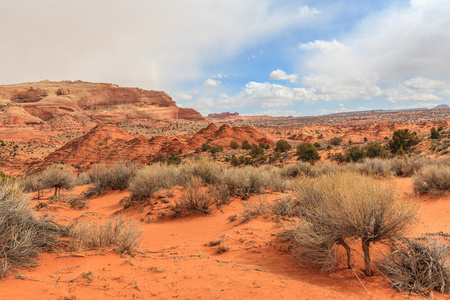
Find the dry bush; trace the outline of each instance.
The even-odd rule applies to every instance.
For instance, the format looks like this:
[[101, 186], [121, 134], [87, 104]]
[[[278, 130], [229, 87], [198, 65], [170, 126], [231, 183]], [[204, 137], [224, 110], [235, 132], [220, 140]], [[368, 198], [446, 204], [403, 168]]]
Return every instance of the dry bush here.
[[[215, 185], [216, 184], [220, 184], [222, 180], [221, 180], [224, 171], [224, 167], [210, 160], [203, 159], [190, 165], [191, 172], [192, 176], [196, 176], [202, 179], [205, 184]], [[186, 172], [186, 170], [183, 171]]]
[[89, 170], [87, 174], [89, 178], [92, 185], [90, 191], [94, 194], [101, 194], [108, 190], [123, 190], [127, 188], [130, 180], [135, 174], [138, 168], [136, 164], [132, 163], [122, 162], [117, 162], [112, 165], [106, 164], [99, 164], [95, 165]]
[[35, 173], [35, 174], [30, 175], [23, 178], [18, 182], [20, 187], [22, 188], [24, 192], [29, 193], [34, 192], [38, 192], [37, 199], [40, 199], [40, 194], [43, 188], [43, 185], [41, 179], [40, 174]]
[[448, 293], [450, 290], [450, 267], [448, 260], [450, 249], [447, 245], [438, 239], [426, 237], [423, 241], [416, 239], [409, 239], [403, 238], [393, 244], [391, 253], [384, 253], [378, 263], [381, 271], [388, 277], [390, 282], [394, 288], [401, 292], [407, 292], [408, 294], [415, 293], [422, 296], [429, 297], [431, 292], [435, 290], [442, 293]]
[[327, 174], [335, 173], [341, 171], [342, 167], [334, 163], [326, 161], [327, 162], [319, 162], [315, 164], [311, 168], [309, 172], [309, 174], [304, 174], [310, 176], [314, 178], [314, 177], [318, 177], [322, 175]]
[[179, 184], [178, 178], [179, 176], [179, 169], [175, 166], [171, 165], [157, 164], [150, 166], [146, 166], [142, 168], [137, 171], [135, 176], [130, 180], [129, 185], [129, 189], [131, 193], [133, 199], [140, 199], [152, 196], [157, 191], [165, 189], [169, 189]]
[[292, 196], [286, 196], [286, 197], [278, 199], [276, 199], [272, 205], [272, 211], [275, 215], [282, 216], [287, 216], [292, 217], [299, 216], [300, 211], [299, 210], [299, 202], [291, 197]]
[[299, 161], [294, 164], [290, 164], [285, 166], [281, 169], [281, 173], [283, 177], [299, 177], [307, 175], [308, 177], [311, 173], [311, 169], [312, 167], [310, 163], [308, 163], [301, 161]]
[[276, 168], [272, 166], [268, 165], [269, 166], [264, 166], [257, 168], [259, 171], [263, 173], [264, 178], [266, 178], [266, 182], [265, 185], [270, 188], [277, 192], [283, 192], [290, 189], [290, 184], [288, 180], [284, 177], [282, 176], [282, 172], [280, 168]]
[[[336, 245], [342, 245], [347, 251], [348, 266], [350, 267], [350, 253], [348, 243], [353, 240], [361, 239], [365, 260], [366, 275], [371, 276], [370, 254], [369, 247], [371, 243], [400, 236], [403, 230], [416, 220], [416, 206], [398, 199], [394, 186], [386, 183], [379, 183], [372, 178], [353, 173], [335, 173], [328, 175], [324, 175], [315, 179], [305, 178], [298, 180], [294, 188], [294, 194], [298, 200], [302, 223], [293, 235], [297, 257], [302, 261], [309, 262], [321, 261], [325, 257], [329, 257]], [[322, 270], [326, 271], [331, 270], [333, 265], [327, 260]], [[321, 243], [310, 243], [314, 239]], [[305, 255], [312, 255], [309, 257], [302, 257]]]
[[388, 161], [391, 165], [391, 168], [396, 176], [401, 177], [409, 177], [420, 170], [423, 167], [433, 162], [429, 158], [419, 157], [413, 157], [407, 158], [397, 157]]
[[123, 215], [119, 215], [102, 223], [95, 221], [80, 221], [73, 224], [70, 227], [69, 235], [70, 239], [70, 245], [73, 250], [87, 250], [104, 247], [115, 246], [116, 251], [123, 254], [128, 254], [132, 255], [136, 250], [140, 242], [142, 233], [140, 230], [140, 225], [134, 220], [125, 218]]
[[47, 250], [51, 250], [59, 245], [59, 237], [64, 232], [63, 228], [48, 219], [38, 219], [32, 210], [28, 199], [14, 183], [6, 181], [0, 181], [0, 188], [0, 277], [5, 275], [8, 269], [16, 267], [24, 267], [37, 265], [36, 258], [40, 252]]
[[372, 177], [381, 178], [381, 177], [386, 178], [392, 176], [394, 172], [392, 168], [392, 163], [388, 160], [377, 158], [365, 158], [362, 162], [356, 163], [350, 163], [342, 167], [344, 170], [359, 173], [363, 175], [372, 176]]
[[50, 188], [54, 188], [55, 192], [53, 197], [54, 199], [58, 198], [61, 194], [61, 189], [69, 189], [74, 187], [77, 183], [77, 178], [73, 172], [67, 167], [63, 165], [55, 164], [50, 166], [41, 173], [39, 175], [42, 185], [44, 189]]
[[262, 215], [267, 215], [271, 213], [272, 211], [272, 207], [266, 198], [262, 198], [260, 197], [256, 200], [250, 201], [246, 203], [243, 204], [244, 208], [243, 212], [241, 213], [242, 219], [241, 223], [247, 222], [251, 219], [255, 218]]
[[429, 165], [422, 168], [413, 176], [413, 185], [415, 190], [420, 193], [426, 193], [430, 192], [438, 194], [448, 192], [450, 189], [450, 166]]
[[200, 212], [204, 214], [209, 214], [211, 206], [216, 203], [216, 199], [205, 191], [202, 191], [203, 180], [200, 177], [194, 176], [191, 181], [182, 192], [180, 197], [181, 198], [175, 201], [175, 205], [172, 209], [175, 217], [182, 215], [186, 213], [195, 212]]

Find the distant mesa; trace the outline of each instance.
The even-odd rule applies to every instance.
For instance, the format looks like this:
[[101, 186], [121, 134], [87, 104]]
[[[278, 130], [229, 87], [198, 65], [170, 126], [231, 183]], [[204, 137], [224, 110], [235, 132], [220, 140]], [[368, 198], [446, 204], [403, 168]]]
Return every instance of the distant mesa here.
[[441, 104], [434, 107], [430, 109], [433, 109], [431, 110], [444, 109], [448, 109], [450, 108], [449, 105], [445, 104]]
[[95, 122], [118, 122], [142, 118], [154, 120], [175, 119], [182, 119], [196, 121], [207, 121], [200, 113], [192, 108], [179, 108], [169, 95], [161, 91], [150, 91], [137, 88], [121, 87], [113, 84], [103, 83], [94, 83], [79, 81], [64, 81], [58, 82], [43, 81], [39, 82], [0, 86], [0, 105], [1, 115], [0, 122], [5, 125], [29, 125], [47, 122], [69, 117], [80, 122], [90, 121]]

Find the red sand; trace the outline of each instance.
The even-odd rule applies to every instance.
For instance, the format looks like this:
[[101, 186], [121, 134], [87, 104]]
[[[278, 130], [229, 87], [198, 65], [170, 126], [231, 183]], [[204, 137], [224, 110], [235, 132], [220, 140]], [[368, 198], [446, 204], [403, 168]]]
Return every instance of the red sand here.
[[[239, 219], [231, 223], [228, 216], [241, 213], [243, 200], [235, 200], [229, 206], [225, 206], [209, 215], [193, 215], [178, 219], [166, 219], [151, 223], [142, 222], [143, 238], [140, 248], [142, 252], [132, 257], [126, 256], [122, 257], [109, 249], [76, 253], [61, 252], [41, 255], [38, 268], [14, 271], [5, 279], [0, 280], [0, 299], [149, 299], [302, 299], [404, 299], [404, 296], [392, 289], [379, 273], [369, 278], [364, 276], [362, 259], [354, 255], [354, 271], [341, 268], [330, 274], [321, 274], [314, 270], [303, 267], [287, 251], [288, 243], [281, 243], [275, 235], [281, 230], [280, 223], [268, 218], [260, 217], [239, 225]], [[450, 210], [450, 197], [414, 196], [410, 178], [396, 180], [399, 191], [406, 194], [410, 201], [420, 201], [420, 221], [411, 231], [411, 235], [432, 231], [450, 232], [450, 224], [448, 217]], [[62, 221], [72, 219], [88, 212], [96, 213], [100, 217], [107, 217], [122, 208], [119, 201], [130, 194], [125, 192], [112, 192], [102, 196], [91, 198], [88, 209], [73, 210], [61, 203], [55, 203], [59, 208], [56, 213]], [[220, 237], [231, 250], [222, 254], [217, 254], [216, 248], [204, 245]], [[149, 212], [149, 206], [128, 212], [129, 216], [139, 220]], [[260, 196], [270, 199], [282, 196], [280, 194]], [[436, 299], [445, 299], [440, 293], [434, 293]], [[359, 243], [353, 247], [361, 253]], [[82, 187], [72, 193], [81, 193]]]

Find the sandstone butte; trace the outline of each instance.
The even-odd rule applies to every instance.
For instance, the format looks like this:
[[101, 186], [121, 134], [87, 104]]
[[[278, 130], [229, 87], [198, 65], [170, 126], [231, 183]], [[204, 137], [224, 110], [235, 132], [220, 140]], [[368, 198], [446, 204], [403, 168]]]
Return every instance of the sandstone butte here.
[[149, 139], [141, 135], [133, 135], [112, 124], [99, 124], [93, 128], [86, 134], [70, 141], [50, 154], [41, 161], [35, 161], [29, 171], [33, 172], [39, 170], [53, 163], [58, 163], [62, 162], [68, 165], [76, 166], [85, 169], [89, 169], [91, 165], [99, 163], [109, 163], [115, 161], [132, 161], [144, 164], [152, 161], [157, 154], [179, 153], [180, 148], [183, 152], [192, 151], [200, 147], [204, 143], [211, 145], [221, 145], [225, 148], [229, 148], [230, 142], [235, 140], [241, 143], [246, 139], [250, 144], [254, 143], [258, 144], [263, 142], [273, 146], [274, 142], [265, 135], [254, 128], [250, 126], [236, 127], [231, 127], [225, 124], [218, 128], [215, 124], [211, 124], [200, 130], [191, 137], [184, 140], [168, 136], [155, 136]]
[[47, 122], [69, 117], [69, 121], [92, 122], [118, 122], [126, 120], [147, 118], [155, 120], [172, 119], [181, 119], [197, 121], [207, 121], [204, 117], [194, 109], [178, 107], [167, 93], [160, 91], [150, 91], [137, 88], [121, 87], [113, 84], [101, 83], [92, 83], [80, 81], [64, 81], [58, 82], [42, 81], [33, 83], [26, 83], [0, 86], [0, 124], [22, 126], [26, 125], [43, 124]]

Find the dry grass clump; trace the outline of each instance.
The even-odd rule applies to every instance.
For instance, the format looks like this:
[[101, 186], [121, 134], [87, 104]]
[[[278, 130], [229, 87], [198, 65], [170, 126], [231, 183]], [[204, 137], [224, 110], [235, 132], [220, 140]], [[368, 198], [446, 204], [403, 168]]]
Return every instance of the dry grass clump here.
[[175, 215], [173, 216], [179, 216], [191, 212], [200, 212], [204, 214], [209, 214], [211, 206], [216, 203], [216, 199], [212, 196], [207, 193], [202, 187], [203, 183], [201, 178], [194, 176], [191, 181], [182, 192], [180, 197], [181, 198], [175, 201], [175, 206], [171, 208]]
[[255, 218], [259, 216], [266, 215], [272, 213], [272, 207], [270, 203], [268, 202], [266, 198], [262, 198], [260, 197], [256, 200], [250, 201], [243, 204], [244, 208], [244, 209], [241, 215], [242, 217], [242, 223], [249, 221], [251, 219]]
[[299, 202], [291, 197], [292, 196], [286, 196], [286, 197], [278, 199], [276, 199], [272, 205], [272, 212], [276, 215], [281, 216], [294, 217], [299, 216], [300, 212], [299, 207]]
[[210, 160], [204, 159], [198, 161], [191, 164], [186, 165], [183, 169], [183, 173], [189, 177], [196, 176], [202, 179], [204, 184], [216, 185], [221, 183], [224, 169], [224, 167]]
[[389, 160], [392, 169], [395, 175], [399, 177], [409, 177], [420, 170], [422, 167], [432, 163], [431, 159], [423, 157], [410, 157], [408, 158], [398, 157], [393, 159]]
[[53, 199], [60, 197], [61, 193], [61, 189], [69, 189], [74, 187], [77, 183], [77, 178], [73, 172], [67, 167], [63, 165], [55, 164], [45, 169], [42, 173], [39, 174], [40, 179], [43, 189], [54, 188], [54, 192]]
[[298, 199], [302, 222], [298, 224], [295, 230], [290, 231], [295, 244], [295, 254], [301, 262], [309, 264], [320, 265], [322, 271], [332, 271], [336, 265], [336, 247], [341, 244], [347, 251], [347, 262], [350, 269], [350, 249], [348, 244], [355, 240], [361, 240], [365, 263], [365, 272], [367, 276], [372, 276], [369, 247], [371, 243], [400, 236], [403, 230], [416, 220], [416, 207], [410, 203], [398, 200], [394, 186], [384, 183], [377, 182], [372, 178], [353, 173], [336, 173], [321, 176], [316, 179], [305, 178], [298, 180], [294, 188], [294, 195]]
[[311, 164], [306, 162], [300, 161], [299, 161], [294, 164], [290, 164], [285, 166], [281, 169], [281, 173], [283, 177], [292, 177], [290, 178], [305, 176], [309, 176], [311, 173], [311, 168], [312, 168]]
[[157, 191], [165, 189], [169, 189], [179, 184], [178, 176], [179, 178], [180, 170], [176, 166], [170, 165], [158, 164], [149, 166], [145, 166], [137, 171], [135, 176], [130, 180], [129, 185], [129, 189], [132, 195], [132, 199], [140, 199], [152, 196]]
[[358, 163], [354, 163], [348, 164], [344, 167], [346, 170], [351, 171], [357, 172], [361, 174], [378, 178], [382, 177], [385, 178], [391, 177], [394, 173], [391, 162], [387, 160], [378, 158], [365, 158], [362, 162]]
[[116, 251], [123, 254], [133, 254], [140, 243], [141, 237], [140, 225], [134, 220], [125, 218], [123, 215], [119, 215], [103, 223], [99, 223], [98, 221], [80, 221], [72, 224], [69, 233], [70, 241], [70, 245], [73, 250], [87, 250], [104, 247], [115, 246]]
[[89, 170], [87, 174], [92, 185], [90, 192], [94, 194], [101, 194], [108, 190], [123, 190], [127, 188], [130, 180], [135, 174], [138, 168], [136, 164], [132, 163], [122, 162], [117, 162], [112, 165], [106, 164], [99, 164], [95, 165]]
[[450, 166], [428, 165], [420, 169], [413, 177], [413, 185], [415, 190], [420, 193], [426, 193], [430, 192], [438, 194], [441, 193], [447, 193], [450, 189]]
[[63, 228], [52, 222], [48, 219], [38, 219], [30, 208], [28, 199], [14, 183], [7, 181], [0, 181], [0, 273], [0, 277], [5, 275], [10, 268], [19, 267], [25, 267], [37, 265], [36, 258], [41, 251], [53, 249], [59, 245], [59, 237], [63, 232]]
[[392, 252], [383, 255], [379, 262], [380, 270], [388, 277], [390, 282], [394, 288], [401, 292], [407, 292], [408, 294], [415, 293], [422, 296], [429, 297], [432, 291], [436, 291], [447, 294], [450, 290], [450, 267], [448, 260], [450, 248], [440, 240], [435, 238], [426, 237], [424, 240], [402, 238], [392, 245]]

